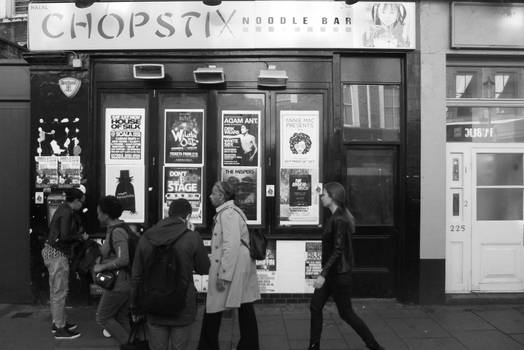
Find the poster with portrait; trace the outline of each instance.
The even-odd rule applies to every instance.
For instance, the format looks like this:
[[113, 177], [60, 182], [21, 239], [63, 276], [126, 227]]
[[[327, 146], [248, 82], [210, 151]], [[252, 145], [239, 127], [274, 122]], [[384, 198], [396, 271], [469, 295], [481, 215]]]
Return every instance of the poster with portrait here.
[[228, 182], [235, 189], [235, 203], [245, 214], [248, 220], [248, 224], [261, 224], [261, 185], [259, 181], [259, 169], [255, 168], [222, 168], [222, 181]]
[[198, 167], [184, 167], [164, 166], [164, 173], [163, 206], [163, 218], [169, 217], [168, 216], [169, 207], [172, 201], [181, 198], [188, 200], [192, 207], [192, 215], [191, 219], [194, 224], [203, 224], [203, 200], [202, 172], [202, 168]]
[[105, 167], [105, 194], [115, 196], [121, 203], [124, 210], [121, 219], [130, 223], [143, 223], [145, 220], [145, 169], [143, 165], [112, 164]]
[[204, 135], [204, 109], [165, 109], [165, 164], [190, 164], [203, 165]]
[[57, 157], [53, 156], [35, 156], [36, 173], [35, 186], [37, 188], [47, 188], [56, 187], [58, 184], [58, 161]]
[[319, 111], [304, 111], [284, 110], [280, 112], [280, 119], [281, 123], [280, 128], [280, 150], [281, 168], [303, 168], [318, 169], [319, 165], [320, 145]]
[[258, 280], [261, 293], [277, 293], [276, 278], [276, 240], [269, 240], [267, 245], [266, 254], [266, 260], [257, 260], [256, 264]]
[[81, 185], [82, 169], [80, 156], [62, 156], [58, 158], [58, 184], [59, 188], [68, 188], [77, 187]]
[[280, 207], [280, 225], [286, 226], [297, 225], [319, 225], [319, 199], [320, 189], [318, 175], [318, 170], [312, 169], [280, 169]]
[[258, 167], [260, 163], [260, 134], [261, 128], [260, 111], [222, 111], [222, 166], [247, 167]]
[[305, 241], [305, 274], [306, 288], [313, 288], [313, 284], [315, 280], [322, 271], [322, 243], [319, 241]]
[[107, 108], [105, 112], [105, 164], [144, 164], [145, 144], [145, 108]]

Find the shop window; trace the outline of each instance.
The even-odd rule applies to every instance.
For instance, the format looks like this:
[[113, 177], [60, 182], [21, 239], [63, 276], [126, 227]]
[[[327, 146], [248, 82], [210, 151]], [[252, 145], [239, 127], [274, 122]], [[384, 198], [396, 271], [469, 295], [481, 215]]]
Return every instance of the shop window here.
[[477, 220], [493, 221], [514, 220], [523, 220], [523, 189], [501, 188], [479, 188], [477, 191]]
[[344, 84], [343, 89], [344, 136], [345, 141], [399, 141], [400, 117], [400, 87], [397, 85], [354, 85]]
[[448, 67], [447, 78], [447, 98], [454, 99], [469, 99], [473, 98], [494, 99], [505, 99], [524, 98], [524, 90], [522, 87], [524, 79], [524, 70], [515, 68], [489, 67], [482, 68], [464, 67]]
[[482, 186], [501, 186], [524, 185], [523, 168], [523, 158], [521, 153], [484, 153], [477, 155], [477, 185]]
[[346, 153], [348, 167], [347, 168], [346, 187], [348, 194], [348, 198], [349, 208], [355, 217], [357, 225], [362, 226], [394, 226], [394, 218], [395, 183], [396, 173], [396, 149], [349, 149]]
[[28, 8], [29, 0], [14, 0], [14, 5], [15, 3], [14, 10], [14, 15], [17, 16], [23, 16], [27, 15], [28, 11]]

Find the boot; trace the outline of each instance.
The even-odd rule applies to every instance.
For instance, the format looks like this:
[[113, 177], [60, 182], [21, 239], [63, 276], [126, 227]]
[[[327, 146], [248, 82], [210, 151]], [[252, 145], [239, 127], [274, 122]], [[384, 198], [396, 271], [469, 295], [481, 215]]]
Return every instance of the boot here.
[[310, 344], [310, 347], [309, 345], [308, 350], [320, 350], [320, 346], [319, 343], [313, 343], [315, 344]]
[[376, 344], [372, 346], [368, 346], [369, 349], [372, 350], [385, 350], [385, 348], [380, 345], [381, 344], [375, 343]]

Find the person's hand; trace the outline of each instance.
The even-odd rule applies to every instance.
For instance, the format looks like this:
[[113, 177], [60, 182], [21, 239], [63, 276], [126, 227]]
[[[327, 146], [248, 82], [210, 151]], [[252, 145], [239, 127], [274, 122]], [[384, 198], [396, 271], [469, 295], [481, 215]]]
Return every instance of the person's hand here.
[[315, 289], [319, 289], [322, 288], [325, 283], [325, 278], [321, 275], [319, 275], [314, 282], [313, 286]]
[[219, 292], [223, 292], [229, 284], [230, 282], [225, 280], [219, 279], [217, 279], [216, 283], [216, 287]]
[[96, 273], [101, 272], [105, 269], [104, 268], [102, 264], [96, 264], [93, 268], [93, 271]]
[[255, 154], [253, 155], [248, 159], [251, 161], [253, 161], [254, 160]]
[[190, 220], [188, 220], [187, 223], [187, 227], [190, 231], [194, 231], [195, 230], [195, 226], [193, 222]]
[[85, 241], [89, 239], [89, 235], [85, 232], [84, 232], [81, 237], [83, 241], [84, 240]]

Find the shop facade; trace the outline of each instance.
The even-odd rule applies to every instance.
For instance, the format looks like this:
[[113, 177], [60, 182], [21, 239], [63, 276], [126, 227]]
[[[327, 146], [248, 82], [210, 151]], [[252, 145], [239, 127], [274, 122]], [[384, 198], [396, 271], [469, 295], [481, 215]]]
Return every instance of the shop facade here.
[[[320, 267], [321, 226], [326, 214], [318, 203], [323, 184], [335, 180], [345, 184], [350, 207], [356, 218], [354, 296], [396, 298], [407, 301], [418, 301], [420, 166], [419, 54], [416, 50], [416, 5], [410, 2], [396, 4], [361, 2], [355, 5], [324, 1], [303, 3], [280, 1], [226, 2], [215, 8], [196, 2], [142, 3], [97, 3], [86, 9], [77, 9], [73, 3], [34, 3], [29, 6], [29, 53], [25, 56], [31, 67], [31, 144], [32, 228], [35, 235], [42, 234], [65, 188], [83, 186], [88, 196], [83, 216], [89, 234], [103, 238], [103, 230], [96, 221], [96, 200], [105, 193], [118, 196], [125, 208], [123, 218], [141, 232], [165, 216], [170, 200], [186, 197], [193, 205], [193, 221], [204, 238], [209, 239], [214, 213], [207, 197], [215, 180], [227, 181], [236, 188], [237, 204], [243, 209], [252, 228], [264, 231], [270, 240], [267, 260], [259, 263], [259, 279], [264, 297], [273, 300], [304, 300], [312, 290], [312, 282]], [[375, 22], [383, 7], [396, 17]], [[80, 296], [90, 288], [80, 279], [74, 288]], [[206, 278], [194, 276], [198, 290], [205, 292]], [[33, 281], [44, 289], [46, 282]]]

